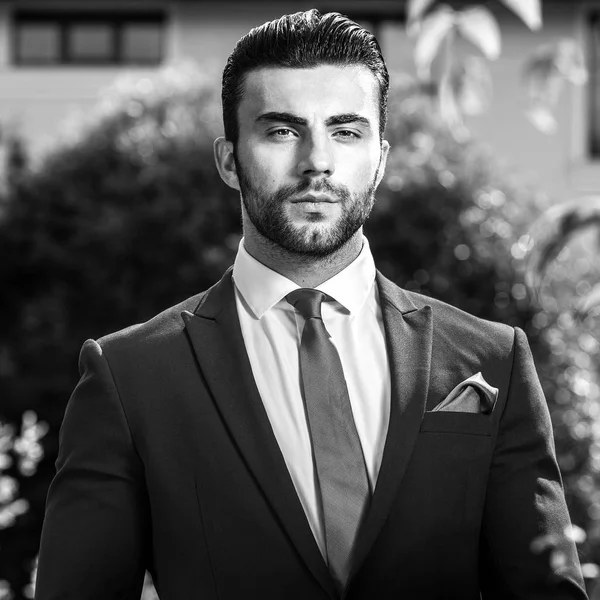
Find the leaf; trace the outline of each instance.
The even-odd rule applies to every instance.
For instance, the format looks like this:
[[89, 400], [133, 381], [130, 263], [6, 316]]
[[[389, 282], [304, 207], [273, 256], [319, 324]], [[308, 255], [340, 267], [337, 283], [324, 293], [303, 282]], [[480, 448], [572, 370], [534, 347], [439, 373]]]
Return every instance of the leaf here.
[[452, 80], [452, 73], [445, 73], [440, 80], [438, 96], [439, 100], [440, 114], [445, 123], [451, 127], [452, 127], [459, 123], [462, 123], [462, 116], [460, 113]]
[[455, 26], [455, 11], [450, 7], [446, 5], [442, 5], [435, 11], [429, 14], [423, 21], [416, 43], [414, 53], [414, 58], [418, 74], [421, 79], [429, 80], [431, 65], [441, 44], [449, 33]]
[[525, 65], [525, 75], [529, 83], [534, 83], [538, 90], [543, 90], [552, 79], [558, 76], [575, 85], [582, 85], [587, 82], [588, 77], [583, 50], [578, 42], [569, 38], [565, 38], [554, 44], [539, 46]]
[[449, 126], [462, 121], [462, 115], [473, 115], [482, 113], [490, 103], [492, 94], [492, 80], [485, 59], [481, 57], [470, 56], [460, 63], [453, 65], [452, 69], [443, 76], [439, 91], [441, 116]]
[[421, 19], [424, 14], [427, 10], [436, 0], [408, 0], [407, 11], [407, 20], [409, 23]]
[[525, 114], [528, 119], [536, 129], [548, 135], [554, 134], [558, 129], [558, 124], [551, 108], [542, 104], [531, 106]]
[[527, 256], [525, 270], [527, 286], [538, 296], [543, 278], [550, 264], [570, 240], [577, 234], [592, 226], [600, 227], [600, 196], [593, 196], [580, 198], [552, 207], [544, 212], [531, 228], [530, 236], [532, 243]]
[[469, 137], [469, 133], [464, 123], [463, 116], [461, 112], [453, 80], [453, 76], [452, 71], [444, 74], [440, 81], [438, 97], [439, 107], [441, 117], [448, 127], [457, 141], [465, 140]]
[[556, 47], [555, 56], [555, 63], [558, 70], [565, 78], [566, 80], [575, 85], [582, 85], [586, 83], [588, 79], [588, 74], [585, 65], [585, 61], [583, 49], [579, 43], [573, 39], [566, 38], [559, 41]]
[[522, 19], [525, 24], [532, 30], [536, 31], [542, 28], [542, 8], [540, 0], [501, 0], [503, 4], [509, 8]]
[[556, 62], [555, 50], [553, 46], [543, 46], [537, 50], [533, 57], [525, 64], [525, 79], [528, 89], [529, 96], [532, 103], [541, 104], [552, 106], [556, 104], [564, 83]]
[[454, 85], [457, 103], [462, 113], [466, 115], [474, 115], [481, 114], [489, 106], [492, 96], [492, 80], [485, 59], [479, 57], [471, 56], [466, 58], [454, 76], [455, 80]]
[[581, 298], [577, 306], [577, 311], [581, 314], [587, 314], [593, 309], [600, 306], [600, 284], [596, 284], [590, 291]]
[[488, 8], [476, 6], [464, 10], [457, 13], [456, 20], [458, 30], [463, 37], [478, 47], [487, 58], [491, 60], [497, 59], [500, 54], [501, 46], [501, 33], [497, 20]]
[[526, 64], [524, 73], [530, 101], [530, 107], [527, 113], [528, 117], [537, 128], [545, 133], [554, 133], [558, 127], [552, 112], [557, 105], [566, 82], [576, 85], [582, 85], [587, 81], [588, 76], [581, 47], [574, 39], [564, 39], [555, 44], [540, 46]]

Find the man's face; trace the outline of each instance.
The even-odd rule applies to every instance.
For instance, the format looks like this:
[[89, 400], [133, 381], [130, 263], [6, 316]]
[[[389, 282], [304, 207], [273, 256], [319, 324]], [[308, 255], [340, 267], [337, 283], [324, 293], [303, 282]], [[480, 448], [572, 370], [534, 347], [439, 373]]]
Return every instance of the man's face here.
[[379, 139], [379, 99], [377, 79], [367, 68], [359, 66], [344, 67], [324, 65], [310, 69], [263, 68], [248, 74], [238, 112], [239, 135], [235, 150], [235, 162], [239, 187], [247, 217], [261, 235], [290, 252], [310, 256], [324, 256], [343, 246], [361, 227], [372, 209], [375, 190], [383, 173], [389, 145]]

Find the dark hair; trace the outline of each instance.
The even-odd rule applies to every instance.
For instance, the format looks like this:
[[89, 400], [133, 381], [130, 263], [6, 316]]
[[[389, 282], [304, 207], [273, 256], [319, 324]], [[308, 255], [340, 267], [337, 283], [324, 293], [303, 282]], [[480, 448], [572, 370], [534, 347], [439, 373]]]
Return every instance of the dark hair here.
[[223, 120], [226, 139], [236, 144], [238, 136], [237, 110], [242, 98], [245, 79], [249, 72], [266, 67], [297, 68], [310, 68], [325, 64], [345, 66], [350, 65], [364, 65], [374, 74], [379, 84], [380, 125], [379, 130], [382, 138], [387, 115], [387, 100], [389, 85], [389, 75], [378, 43], [372, 34], [350, 19], [338, 13], [320, 14], [317, 9], [287, 15], [254, 28], [240, 39], [229, 57], [223, 72], [222, 89]]

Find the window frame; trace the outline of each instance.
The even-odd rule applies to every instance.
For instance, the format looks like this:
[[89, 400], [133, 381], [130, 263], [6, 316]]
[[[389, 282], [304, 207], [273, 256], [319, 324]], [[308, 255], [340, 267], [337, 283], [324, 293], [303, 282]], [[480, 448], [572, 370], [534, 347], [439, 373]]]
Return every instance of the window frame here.
[[586, 153], [589, 160], [594, 161], [600, 161], [600, 7], [590, 11], [587, 16], [587, 33], [589, 37], [588, 48], [588, 62], [589, 78], [587, 94], [587, 117], [589, 125], [586, 143]]
[[[39, 68], [74, 67], [141, 66], [159, 66], [164, 60], [167, 17], [166, 11], [158, 9], [134, 11], [80, 10], [20, 10], [15, 11], [12, 16], [11, 63], [18, 68], [34, 67]], [[58, 27], [59, 35], [58, 59], [54, 61], [24, 59], [20, 54], [20, 37], [23, 24], [53, 24]], [[69, 45], [69, 33], [75, 25], [109, 25], [112, 35], [112, 48], [107, 58], [74, 58]], [[140, 24], [158, 25], [162, 32], [159, 50], [159, 58], [128, 60], [123, 55], [124, 33], [127, 26]]]

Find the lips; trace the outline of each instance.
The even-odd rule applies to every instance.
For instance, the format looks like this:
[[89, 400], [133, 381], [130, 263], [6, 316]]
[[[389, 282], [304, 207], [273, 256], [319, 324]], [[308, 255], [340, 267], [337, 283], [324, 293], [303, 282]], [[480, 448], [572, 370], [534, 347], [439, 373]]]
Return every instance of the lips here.
[[338, 201], [336, 199], [328, 196], [318, 195], [306, 195], [301, 197], [292, 199], [292, 203], [334, 203]]

